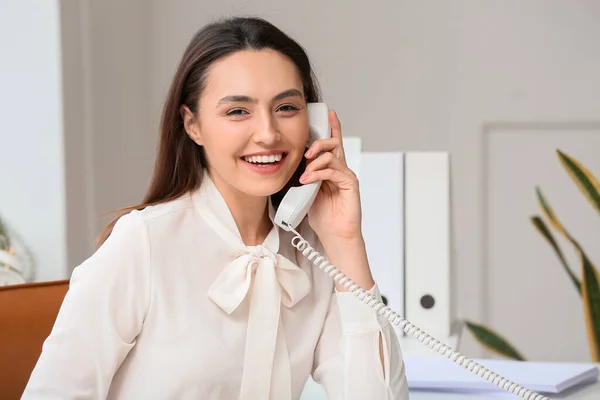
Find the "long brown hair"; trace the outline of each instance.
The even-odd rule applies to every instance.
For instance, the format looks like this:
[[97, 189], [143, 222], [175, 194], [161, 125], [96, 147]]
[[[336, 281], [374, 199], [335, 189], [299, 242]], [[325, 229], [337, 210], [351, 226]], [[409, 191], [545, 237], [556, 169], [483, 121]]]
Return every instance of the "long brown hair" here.
[[[270, 23], [261, 18], [233, 17], [210, 23], [196, 33], [188, 45], [181, 59], [169, 89], [163, 109], [160, 126], [160, 137], [152, 179], [143, 201], [137, 205], [123, 208], [116, 211], [118, 215], [104, 228], [96, 241], [99, 246], [107, 239], [118, 219], [126, 213], [173, 200], [200, 187], [204, 170], [207, 166], [203, 148], [195, 143], [186, 133], [180, 110], [181, 105], [186, 105], [194, 114], [198, 114], [198, 101], [204, 87], [207, 71], [212, 63], [225, 56], [241, 50], [252, 50], [271, 49], [279, 52], [290, 58], [296, 66], [302, 79], [307, 103], [320, 101], [319, 88], [307, 55], [303, 48], [294, 40]], [[272, 197], [276, 204], [281, 196], [277, 194]], [[297, 180], [298, 172], [291, 180]], [[302, 162], [298, 170], [304, 166]]]

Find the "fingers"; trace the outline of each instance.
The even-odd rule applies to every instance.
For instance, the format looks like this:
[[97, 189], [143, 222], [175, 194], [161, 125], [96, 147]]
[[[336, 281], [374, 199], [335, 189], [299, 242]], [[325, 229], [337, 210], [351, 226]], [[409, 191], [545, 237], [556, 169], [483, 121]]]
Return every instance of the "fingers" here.
[[329, 139], [322, 139], [318, 140], [313, 143], [305, 154], [306, 158], [309, 159], [315, 158], [317, 156], [322, 152], [334, 152], [335, 155], [338, 156], [335, 152], [341, 153], [343, 155], [342, 143], [341, 139], [335, 138], [331, 138]]
[[352, 181], [347, 175], [340, 171], [334, 169], [328, 168], [326, 169], [318, 170], [302, 176], [300, 180], [301, 184], [306, 184], [317, 181], [330, 181], [335, 184], [338, 188], [343, 189], [350, 189], [353, 185]]
[[357, 179], [353, 171], [349, 169], [343, 161], [337, 158], [330, 152], [326, 152], [312, 161], [306, 168], [305, 172], [300, 179], [301, 184], [309, 183], [318, 180], [330, 180], [335, 183], [354, 184], [357, 180]]
[[329, 115], [329, 121], [331, 129], [331, 138], [318, 140], [312, 143], [305, 156], [309, 161], [304, 174], [300, 177], [300, 183], [305, 184], [320, 180], [326, 180], [330, 181], [340, 188], [350, 188], [357, 185], [357, 178], [353, 171], [348, 168], [346, 164], [341, 131], [341, 124], [335, 111], [330, 110]]
[[334, 110], [330, 110], [329, 115], [329, 121], [331, 129], [331, 138], [317, 140], [313, 143], [305, 154], [305, 157], [309, 160], [318, 156], [322, 152], [331, 152], [338, 158], [345, 162], [345, 155], [343, 145], [341, 130], [341, 124]]
[[331, 129], [331, 134], [332, 138], [336, 138], [341, 140], [342, 136], [341, 127], [341, 123], [338, 117], [336, 112], [334, 110], [330, 110], [329, 113], [329, 121]]
[[335, 169], [342, 170], [346, 167], [343, 163], [330, 152], [325, 152], [318, 157], [313, 160], [306, 167], [305, 172], [309, 173], [317, 170], [329, 167]]

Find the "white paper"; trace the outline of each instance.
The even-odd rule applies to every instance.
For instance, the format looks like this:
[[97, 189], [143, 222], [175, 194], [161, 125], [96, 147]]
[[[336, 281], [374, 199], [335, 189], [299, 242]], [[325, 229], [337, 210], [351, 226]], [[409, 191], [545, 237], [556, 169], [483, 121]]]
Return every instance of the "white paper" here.
[[[475, 361], [496, 373], [528, 389], [542, 393], [559, 393], [577, 384], [598, 380], [598, 368], [592, 364], [578, 363], [525, 362], [506, 360], [475, 359]], [[453, 391], [503, 391], [503, 389], [445, 358], [439, 357], [418, 357], [409, 355], [404, 357], [408, 384], [411, 389], [429, 389]]]

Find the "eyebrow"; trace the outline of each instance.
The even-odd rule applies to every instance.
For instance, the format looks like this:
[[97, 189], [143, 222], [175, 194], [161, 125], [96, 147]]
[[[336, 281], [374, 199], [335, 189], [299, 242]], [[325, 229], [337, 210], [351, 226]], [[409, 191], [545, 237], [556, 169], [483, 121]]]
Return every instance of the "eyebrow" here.
[[[254, 98], [243, 95], [229, 95], [231, 96], [226, 96], [222, 98], [218, 101], [217, 106], [218, 106], [224, 103], [238, 102], [255, 103], [258, 101]], [[292, 97], [298, 97], [302, 98], [302, 94], [299, 90], [295, 89], [289, 89], [276, 95], [273, 99], [273, 101], [277, 101], [285, 98]]]

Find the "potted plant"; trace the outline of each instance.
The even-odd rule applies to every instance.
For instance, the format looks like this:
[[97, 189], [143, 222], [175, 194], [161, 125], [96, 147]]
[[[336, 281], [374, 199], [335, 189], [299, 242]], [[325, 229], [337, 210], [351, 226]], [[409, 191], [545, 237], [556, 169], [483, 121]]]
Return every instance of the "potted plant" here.
[[[31, 271], [31, 257], [24, 257], [18, 253], [17, 249], [14, 245], [11, 235], [7, 226], [0, 217], [0, 286], [26, 283], [29, 271]], [[29, 255], [25, 248], [22, 253], [25, 255]]]
[[[600, 362], [600, 278], [598, 270], [591, 261], [578, 241], [563, 226], [539, 187], [536, 187], [536, 196], [542, 215], [534, 215], [529, 218], [535, 228], [547, 242], [556, 254], [563, 269], [577, 291], [581, 297], [591, 358], [595, 362]], [[561, 151], [557, 150], [558, 159], [570, 177], [590, 203], [595, 210], [600, 214], [600, 183], [588, 169], [577, 160]], [[464, 325], [479, 343], [490, 350], [505, 357], [518, 360], [525, 360], [520, 352], [504, 337], [490, 328], [470, 321], [465, 321]], [[548, 225], [565, 238], [575, 249], [580, 259], [581, 279], [574, 274], [554, 236]]]

